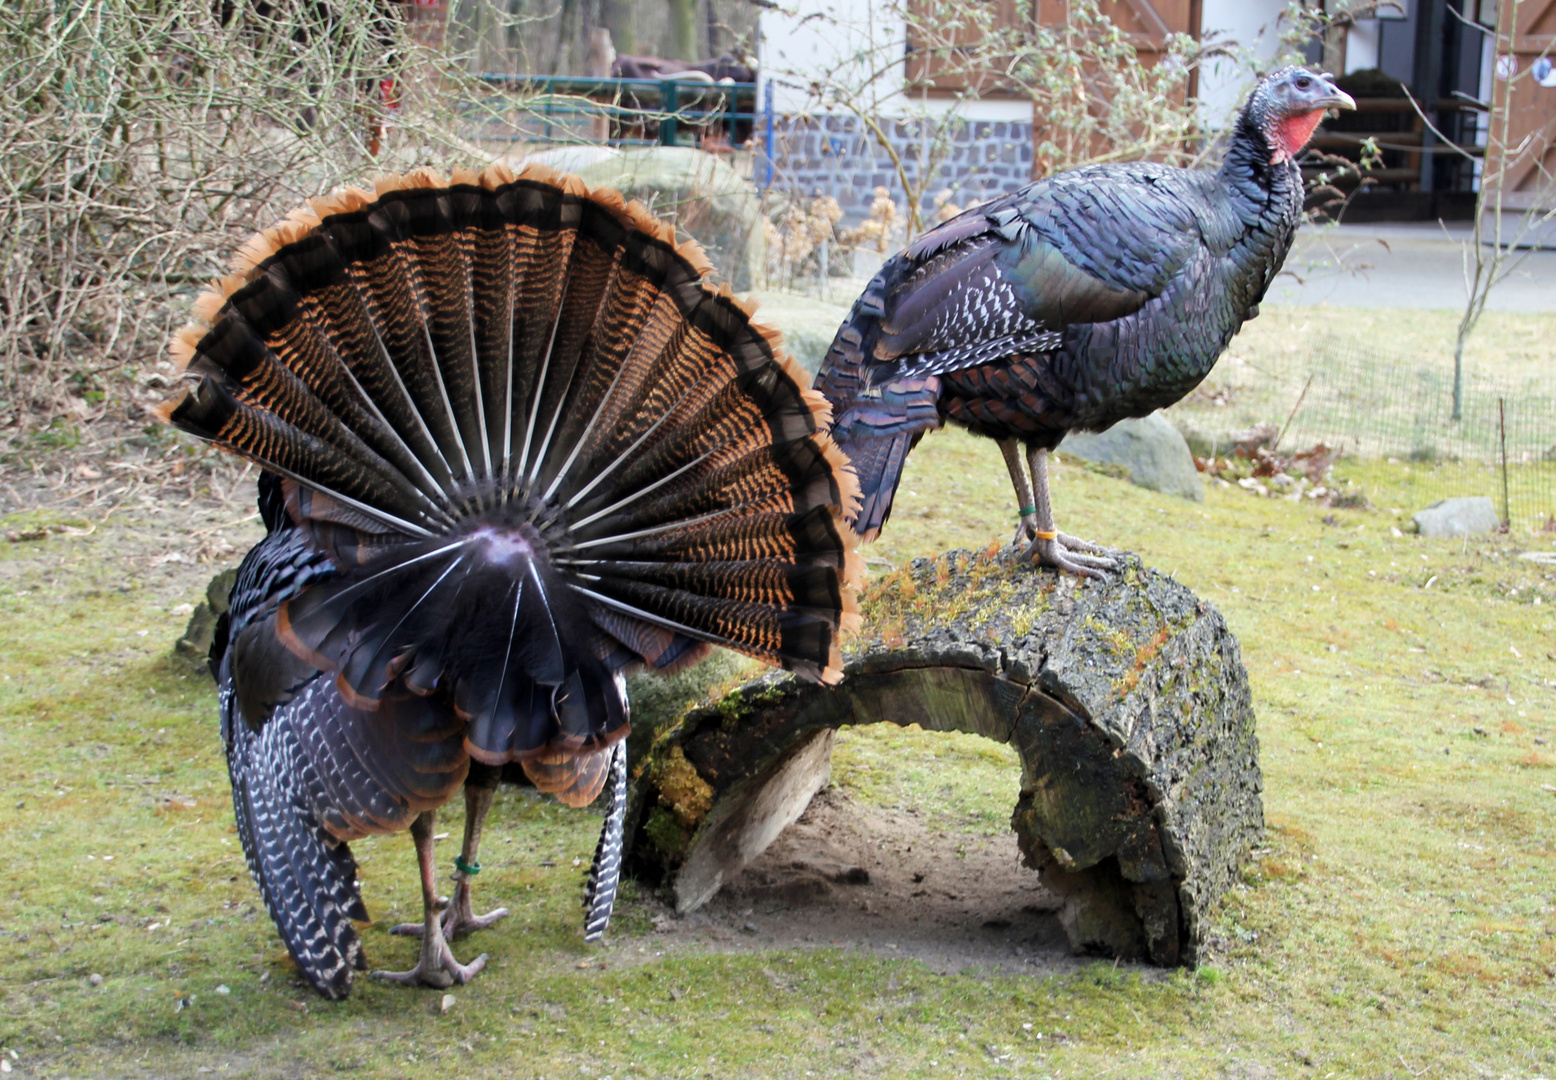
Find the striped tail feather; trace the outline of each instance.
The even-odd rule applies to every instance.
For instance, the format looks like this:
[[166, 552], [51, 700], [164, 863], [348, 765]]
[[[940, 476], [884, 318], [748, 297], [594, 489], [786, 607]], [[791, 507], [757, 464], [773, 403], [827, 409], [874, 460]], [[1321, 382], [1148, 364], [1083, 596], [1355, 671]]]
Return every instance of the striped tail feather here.
[[297, 967], [319, 994], [335, 1000], [347, 997], [356, 971], [366, 969], [365, 955], [353, 922], [369, 919], [359, 894], [355, 862], [347, 845], [328, 836], [309, 812], [299, 812], [300, 798], [292, 782], [300, 750], [295, 729], [285, 721], [268, 725], [258, 733], [234, 714], [230, 674], [223, 684], [224, 732], [233, 787], [235, 818], [249, 869]]
[[585, 942], [600, 941], [609, 923], [618, 890], [622, 863], [625, 815], [627, 800], [627, 764], [626, 745], [623, 741], [612, 748], [609, 774], [610, 796], [586, 887], [584, 899], [585, 925]]
[[[405, 698], [447, 693], [466, 722], [466, 751], [488, 765], [518, 759], [538, 775], [573, 757], [592, 757], [625, 735], [628, 715], [617, 675], [630, 664], [670, 671], [723, 644], [825, 682], [841, 677], [840, 634], [857, 620], [855, 591], [861, 568], [848, 518], [857, 510], [858, 484], [830, 435], [827, 403], [738, 298], [705, 280], [711, 269], [699, 250], [621, 196], [545, 170], [496, 168], [444, 177], [421, 171], [315, 200], [246, 244], [233, 272], [202, 297], [171, 350], [186, 363], [188, 386], [162, 407], [169, 422], [282, 476], [288, 514], [341, 573], [287, 600], [274, 617], [275, 635], [293, 655], [333, 674], [344, 702], [362, 711]], [[580, 796], [606, 782], [603, 760], [564, 782]]]

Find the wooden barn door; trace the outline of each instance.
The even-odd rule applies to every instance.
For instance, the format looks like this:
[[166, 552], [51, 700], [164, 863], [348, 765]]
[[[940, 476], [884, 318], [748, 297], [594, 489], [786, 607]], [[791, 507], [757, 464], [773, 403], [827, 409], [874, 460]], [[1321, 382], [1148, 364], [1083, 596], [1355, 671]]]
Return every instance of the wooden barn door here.
[[[1201, 0], [1101, 0], [1097, 5], [1098, 13], [1107, 18], [1125, 34], [1145, 68], [1155, 67], [1167, 53], [1169, 37], [1179, 33], [1199, 37], [1202, 22]], [[1066, 25], [1068, 0], [1032, 0], [1034, 17], [1040, 26], [1058, 28]], [[1089, 141], [1092, 154], [1102, 154], [1110, 149], [1108, 138], [1096, 132]], [[1179, 95], [1180, 102], [1197, 94], [1197, 69], [1190, 76]], [[1038, 103], [1034, 102], [1033, 126], [1036, 138], [1044, 131], [1045, 121]], [[1087, 105], [1094, 115], [1100, 115], [1110, 107], [1104, 96], [1098, 96]], [[1046, 164], [1033, 154], [1033, 180], [1045, 175]]]
[[[1483, 179], [1495, 180], [1499, 170], [1503, 170], [1503, 211], [1512, 219], [1527, 211], [1556, 209], [1556, 63], [1556, 0], [1501, 0], [1498, 22], [1499, 30], [1492, 96], [1493, 109]], [[1507, 138], [1502, 135], [1504, 109], [1507, 119]], [[1504, 237], [1515, 222], [1504, 222]]]
[[[1098, 9], [1126, 34], [1144, 62], [1153, 65], [1165, 51], [1167, 40], [1173, 34], [1199, 35], [1201, 0], [1101, 0]], [[987, 96], [1002, 96], [1009, 93], [987, 72], [971, 71], [952, 57], [929, 55], [924, 42], [911, 40], [906, 74], [910, 86], [922, 87], [926, 82], [931, 92], [951, 94], [973, 89]], [[1066, 15], [1067, 0], [969, 0], [992, 7], [991, 20], [999, 29], [1022, 28], [1034, 21], [1041, 26], [1063, 26]], [[915, 17], [928, 20], [939, 5], [935, 0], [919, 0], [909, 6]], [[960, 45], [977, 44], [969, 35], [952, 35]], [[1188, 94], [1196, 92], [1191, 78]]]
[[[1004, 65], [998, 60], [983, 65], [973, 60], [973, 49], [985, 43], [977, 29], [978, 21], [970, 18], [965, 26], [955, 26], [955, 16], [948, 20], [945, 0], [910, 0], [908, 7], [910, 19], [906, 76], [909, 87], [915, 90], [927, 88], [931, 94], [954, 95], [970, 91], [980, 97], [1010, 97], [1012, 89], [1001, 81], [997, 73]], [[972, 0], [967, 9], [986, 8], [981, 14], [998, 34], [1024, 28], [1031, 0]], [[958, 48], [970, 50], [967, 54], [959, 53]]]
[[[1129, 37], [1130, 41], [1145, 62], [1154, 63], [1166, 49], [1167, 38], [1174, 34], [1187, 34], [1198, 37], [1200, 29], [1200, 0], [1101, 0], [1097, 9]], [[1036, 0], [1036, 16], [1041, 25], [1057, 26], [1064, 23], [1066, 3], [1062, 0]]]

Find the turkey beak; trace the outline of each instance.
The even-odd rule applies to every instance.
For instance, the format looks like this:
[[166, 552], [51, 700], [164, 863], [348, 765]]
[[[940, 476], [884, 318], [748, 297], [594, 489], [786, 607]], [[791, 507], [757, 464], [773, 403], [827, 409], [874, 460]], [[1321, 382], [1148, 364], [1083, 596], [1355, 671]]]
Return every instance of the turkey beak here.
[[1314, 108], [1355, 110], [1356, 106], [1355, 100], [1348, 94], [1324, 79], [1323, 85], [1314, 103]]

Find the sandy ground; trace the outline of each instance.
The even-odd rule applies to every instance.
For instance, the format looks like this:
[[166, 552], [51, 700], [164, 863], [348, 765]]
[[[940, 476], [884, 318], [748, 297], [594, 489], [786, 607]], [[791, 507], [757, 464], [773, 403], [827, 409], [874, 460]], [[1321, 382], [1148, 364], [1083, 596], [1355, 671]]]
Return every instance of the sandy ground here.
[[975, 969], [1047, 974], [1075, 966], [1057, 916], [1059, 901], [1042, 887], [1035, 872], [1021, 865], [1014, 833], [988, 838], [930, 831], [921, 811], [894, 812], [856, 802], [835, 785], [820, 791], [800, 820], [702, 909], [678, 918], [666, 907], [653, 921], [670, 947], [712, 952], [815, 947], [852, 949], [893, 957], [912, 957], [940, 975]]

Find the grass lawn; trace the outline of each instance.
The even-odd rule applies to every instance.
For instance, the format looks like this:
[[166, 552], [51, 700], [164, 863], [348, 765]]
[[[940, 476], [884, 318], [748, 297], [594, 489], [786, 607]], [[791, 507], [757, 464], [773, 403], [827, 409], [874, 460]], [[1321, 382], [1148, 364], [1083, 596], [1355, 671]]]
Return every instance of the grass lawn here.
[[[1196, 972], [1060, 959], [1040, 978], [979, 969], [945, 975], [847, 943], [707, 949], [655, 931], [660, 904], [629, 888], [603, 949], [582, 945], [578, 896], [599, 820], [505, 788], [489, 822], [476, 906], [507, 904], [513, 917], [454, 947], [461, 959], [488, 950], [489, 970], [449, 996], [360, 982], [347, 1003], [327, 1003], [301, 987], [246, 872], [234, 830], [210, 680], [169, 650], [213, 565], [177, 561], [213, 533], [174, 512], [93, 523], [29, 513], [5, 519], [0, 531], [67, 525], [44, 540], [0, 543], [0, 661], [0, 1044], [13, 1076], [494, 1077], [956, 1076], [1085, 1077], [1556, 1077], [1556, 572], [1514, 552], [1552, 544], [1531, 534], [1469, 544], [1395, 535], [1391, 507], [1410, 506], [1404, 466], [1342, 464], [1383, 510], [1336, 512], [1217, 486], [1200, 505], [1158, 495], [1065, 462], [1054, 469], [1057, 512], [1065, 530], [1132, 548], [1219, 606], [1240, 638], [1255, 692], [1266, 784], [1267, 842], [1219, 911], [1208, 963]], [[1014, 788], [1012, 756], [981, 740], [871, 727], [844, 733], [833, 778], [855, 802], [911, 807], [975, 836], [1002, 827]], [[896, 517], [870, 556], [873, 571], [950, 547], [982, 547], [1014, 527], [1005, 474], [993, 444], [948, 432], [929, 437], [910, 460]], [[416, 943], [384, 933], [420, 906], [410, 842], [400, 835], [355, 845], [374, 922], [364, 936], [375, 966], [410, 967]], [[258, 534], [245, 522], [225, 530], [240, 550]], [[457, 841], [460, 811], [452, 806], [439, 822]]]

